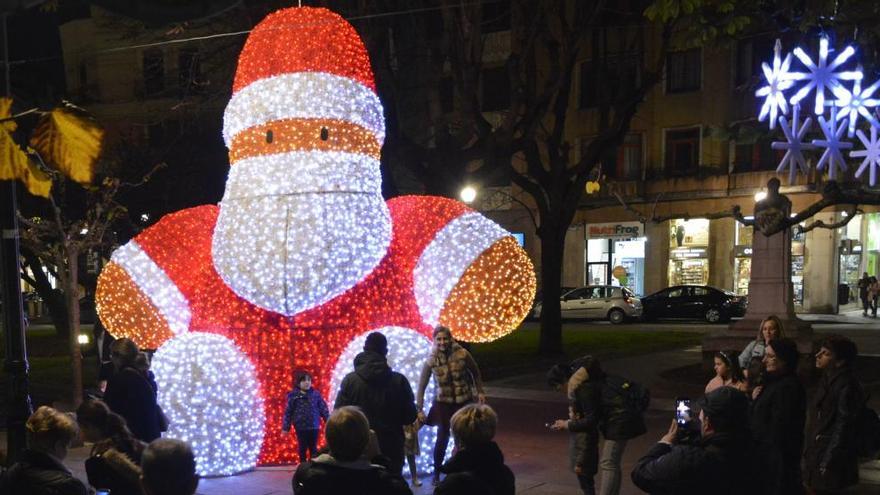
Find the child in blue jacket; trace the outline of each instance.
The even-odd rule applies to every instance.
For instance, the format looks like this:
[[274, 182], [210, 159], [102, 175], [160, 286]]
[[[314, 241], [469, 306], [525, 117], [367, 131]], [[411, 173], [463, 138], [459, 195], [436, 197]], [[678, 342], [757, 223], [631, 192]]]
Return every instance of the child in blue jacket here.
[[313, 377], [305, 371], [298, 371], [295, 375], [295, 389], [287, 394], [287, 404], [283, 420], [283, 432], [289, 432], [291, 424], [293, 424], [298, 443], [300, 464], [306, 461], [306, 451], [309, 451], [309, 459], [317, 456], [317, 444], [321, 418], [326, 422], [329, 416], [329, 412], [326, 403], [320, 394], [311, 387]]

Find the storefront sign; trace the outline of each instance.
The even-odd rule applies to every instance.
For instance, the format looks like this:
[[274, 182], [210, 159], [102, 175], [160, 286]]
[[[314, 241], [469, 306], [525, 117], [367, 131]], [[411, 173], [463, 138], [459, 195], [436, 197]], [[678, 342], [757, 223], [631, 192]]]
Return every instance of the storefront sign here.
[[630, 239], [644, 236], [644, 226], [639, 222], [621, 222], [617, 223], [611, 223], [589, 224], [587, 230], [587, 238], [594, 238]]
[[685, 247], [680, 248], [670, 249], [670, 258], [673, 259], [706, 258], [707, 256], [707, 248]]
[[751, 246], [743, 245], [736, 245], [735, 248], [735, 257], [748, 257], [752, 256], [753, 250]]

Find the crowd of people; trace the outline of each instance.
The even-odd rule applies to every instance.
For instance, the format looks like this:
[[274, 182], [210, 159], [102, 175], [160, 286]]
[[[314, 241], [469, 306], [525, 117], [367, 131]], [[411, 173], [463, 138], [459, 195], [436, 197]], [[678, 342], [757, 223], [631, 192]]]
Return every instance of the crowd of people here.
[[[639, 459], [630, 475], [634, 485], [649, 493], [712, 493], [804, 494], [837, 493], [858, 483], [858, 420], [866, 399], [852, 368], [858, 353], [854, 342], [836, 334], [823, 339], [814, 360], [823, 377], [810, 403], [797, 373], [800, 356], [795, 341], [785, 338], [781, 320], [771, 316], [763, 321], [755, 339], [738, 355], [719, 351], [714, 357], [715, 374], [698, 401], [699, 418], [689, 422], [673, 419], [667, 432]], [[354, 358], [354, 370], [343, 379], [331, 412], [306, 371], [296, 372], [281, 428], [296, 431], [300, 462], [291, 481], [294, 495], [334, 493], [412, 494], [411, 486], [421, 486], [416, 468], [419, 428], [425, 424], [438, 427], [432, 478], [436, 495], [461, 494], [513, 495], [516, 480], [495, 440], [498, 414], [486, 403], [479, 367], [469, 352], [455, 341], [449, 329], [441, 326], [434, 330], [432, 352], [424, 364], [415, 395], [407, 378], [389, 367], [387, 337], [376, 331], [367, 336], [362, 352]], [[193, 450], [183, 441], [159, 437], [168, 424], [157, 402], [157, 387], [145, 356], [130, 339], [119, 339], [110, 346], [115, 372], [109, 376], [103, 400], [88, 398], [72, 416], [43, 405], [26, 421], [27, 448], [0, 478], [0, 493], [86, 495], [97, 489], [120, 495], [192, 495], [199, 482]], [[584, 494], [619, 494], [622, 480], [622, 457], [629, 441], [647, 432], [643, 414], [649, 402], [648, 391], [638, 384], [604, 372], [597, 358], [588, 356], [550, 369], [548, 383], [564, 393], [569, 405], [567, 417], [546, 425], [553, 430], [570, 432], [570, 465]], [[77, 438], [91, 445], [85, 468], [88, 486], [74, 476], [62, 462]], [[427, 415], [424, 411], [426, 388], [433, 377], [437, 391]], [[316, 446], [323, 421], [327, 448], [320, 451]], [[451, 434], [457, 447], [447, 461], [446, 449]], [[404, 463], [409, 463], [410, 484], [402, 475]]]
[[[853, 370], [858, 348], [852, 341], [842, 336], [832, 335], [823, 340], [815, 357], [815, 367], [823, 373], [812, 400], [808, 403], [805, 389], [797, 375], [800, 356], [795, 341], [782, 337], [783, 329], [778, 319], [769, 318], [763, 322], [756, 341], [740, 355], [740, 364], [760, 356], [762, 365], [740, 374], [738, 363], [727, 353], [717, 353], [715, 360], [716, 377], [707, 386], [707, 393], [699, 402], [699, 420], [688, 426], [673, 420], [668, 432], [637, 463], [632, 473], [633, 484], [649, 493], [697, 493], [711, 486], [714, 493], [799, 494], [822, 494], [841, 493], [858, 483], [859, 428], [860, 414], [865, 406], [866, 398]], [[682, 429], [698, 429], [699, 434], [686, 441]]]

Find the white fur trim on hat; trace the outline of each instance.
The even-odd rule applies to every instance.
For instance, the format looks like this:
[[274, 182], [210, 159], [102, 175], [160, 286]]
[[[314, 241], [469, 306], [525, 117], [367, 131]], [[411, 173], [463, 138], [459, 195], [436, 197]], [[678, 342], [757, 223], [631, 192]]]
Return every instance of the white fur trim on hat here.
[[331, 118], [343, 120], [362, 126], [375, 134], [380, 144], [384, 141], [385, 131], [382, 105], [377, 95], [369, 88], [347, 77], [318, 72], [297, 72], [258, 80], [243, 88], [233, 95], [225, 109], [223, 135], [228, 148], [235, 135], [250, 127], [278, 120], [297, 118]]

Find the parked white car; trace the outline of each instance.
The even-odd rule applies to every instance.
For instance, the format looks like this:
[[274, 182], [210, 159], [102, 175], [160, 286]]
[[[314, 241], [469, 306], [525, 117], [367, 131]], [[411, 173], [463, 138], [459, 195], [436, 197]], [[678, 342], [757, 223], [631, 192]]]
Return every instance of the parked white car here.
[[[577, 288], [563, 294], [560, 300], [562, 318], [606, 319], [614, 324], [619, 324], [631, 319], [636, 319], [642, 317], [642, 303], [628, 288], [608, 285], [597, 285]], [[535, 318], [540, 318], [542, 308], [542, 304], [538, 301], [532, 313]]]

